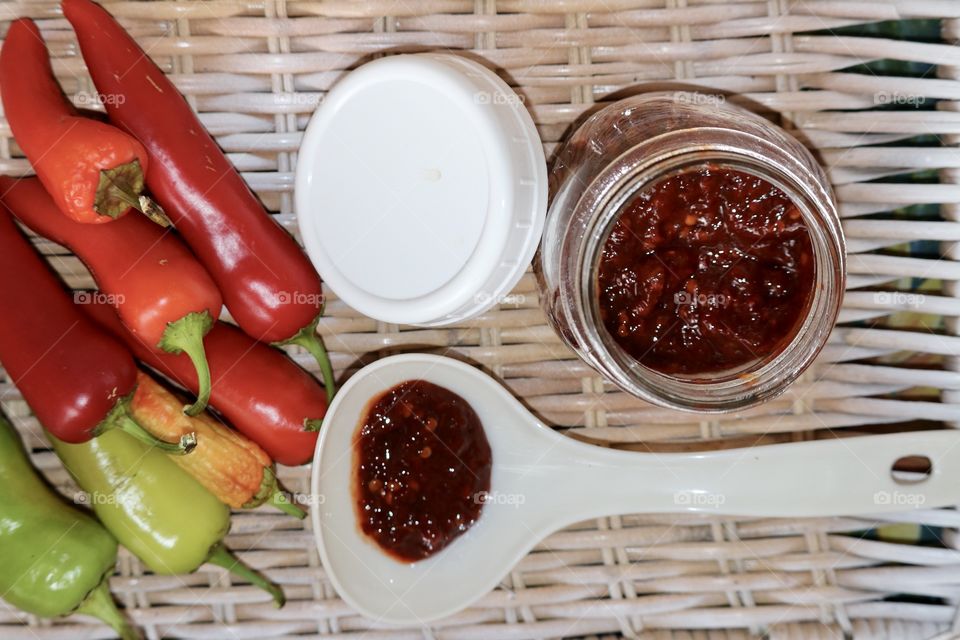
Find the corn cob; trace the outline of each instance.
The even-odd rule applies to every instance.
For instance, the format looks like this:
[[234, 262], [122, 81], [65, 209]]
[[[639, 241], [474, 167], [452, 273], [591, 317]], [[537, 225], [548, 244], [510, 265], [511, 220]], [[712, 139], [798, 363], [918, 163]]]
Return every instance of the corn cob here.
[[290, 502], [279, 487], [274, 471], [273, 462], [261, 447], [223, 424], [206, 412], [190, 417], [183, 412], [183, 400], [143, 371], [138, 371], [138, 382], [131, 405], [133, 417], [152, 434], [161, 438], [168, 436], [175, 437], [192, 432], [196, 434], [197, 446], [189, 455], [171, 456], [174, 461], [222, 502], [233, 508], [253, 508], [267, 501], [288, 514], [301, 518], [305, 516], [303, 510]]

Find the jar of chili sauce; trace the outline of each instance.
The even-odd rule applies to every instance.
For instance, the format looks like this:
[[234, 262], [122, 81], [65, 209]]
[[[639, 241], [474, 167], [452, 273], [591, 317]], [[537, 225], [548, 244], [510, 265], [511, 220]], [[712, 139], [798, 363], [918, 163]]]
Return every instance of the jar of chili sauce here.
[[663, 407], [715, 412], [741, 409], [777, 396], [810, 365], [827, 340], [839, 311], [845, 284], [845, 248], [838, 212], [827, 177], [808, 150], [788, 133], [762, 117], [728, 103], [718, 96], [677, 92], [638, 95], [613, 103], [586, 120], [557, 151], [551, 176], [551, 202], [536, 266], [543, 307], [560, 336], [581, 358], [624, 390]]

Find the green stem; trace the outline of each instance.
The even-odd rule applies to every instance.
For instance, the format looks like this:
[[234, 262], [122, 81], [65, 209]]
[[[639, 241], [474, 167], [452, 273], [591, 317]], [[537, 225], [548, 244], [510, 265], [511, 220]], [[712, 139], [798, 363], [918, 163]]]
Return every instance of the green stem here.
[[115, 219], [122, 215], [130, 208], [141, 210], [139, 197], [144, 187], [144, 176], [139, 160], [135, 159], [128, 162], [109, 169], [104, 169], [100, 171], [98, 184], [94, 199], [93, 208], [96, 213]]
[[305, 518], [306, 514], [300, 507], [291, 503], [278, 483], [274, 470], [271, 466], [265, 466], [260, 486], [256, 494], [247, 502], [241, 506], [246, 509], [254, 508], [268, 501], [274, 506], [284, 512], [299, 519]]
[[160, 205], [146, 196], [141, 194], [138, 198], [138, 202], [139, 206], [135, 207], [140, 212], [156, 224], [164, 228], [170, 227], [173, 224]]
[[118, 401], [106, 418], [95, 428], [93, 435], [96, 436], [110, 429], [118, 429], [148, 445], [174, 455], [181, 455], [189, 453], [196, 447], [196, 434], [192, 432], [181, 436], [179, 443], [172, 443], [161, 440], [144, 429], [129, 413], [130, 395]]
[[304, 431], [309, 432], [319, 432], [323, 424], [323, 420], [314, 418], [315, 419], [306, 418], [308, 419], [304, 419]]
[[286, 514], [302, 520], [306, 517], [306, 512], [298, 506], [292, 503], [285, 493], [281, 490], [278, 487], [271, 495], [269, 500], [270, 504]]
[[134, 626], [130, 623], [117, 608], [110, 594], [107, 577], [104, 577], [100, 584], [90, 592], [75, 612], [94, 617], [108, 624], [122, 640], [139, 640], [141, 636]]
[[93, 208], [96, 213], [116, 219], [132, 207], [155, 223], [165, 228], [171, 226], [171, 221], [159, 204], [141, 193], [144, 185], [142, 171], [138, 161], [134, 161], [108, 170], [101, 171]]
[[168, 323], [158, 346], [164, 351], [174, 354], [186, 354], [191, 360], [196, 370], [198, 383], [197, 398], [193, 404], [185, 407], [184, 412], [190, 416], [195, 416], [202, 412], [208, 404], [211, 391], [212, 382], [203, 342], [204, 337], [213, 326], [214, 320], [209, 311], [205, 310], [201, 312], [191, 312], [174, 322]]
[[279, 346], [290, 344], [301, 346], [314, 356], [319, 364], [327, 395], [328, 401], [332, 401], [335, 391], [335, 380], [332, 366], [322, 340], [316, 331], [317, 326], [320, 316], [318, 315], [312, 322], [303, 328], [294, 336], [286, 340], [276, 343]]
[[214, 547], [207, 561], [221, 567], [269, 593], [277, 607], [281, 608], [285, 603], [285, 597], [281, 588], [257, 572], [243, 564], [228, 550], [220, 543]]
[[[110, 197], [117, 200], [128, 208], [140, 209], [140, 203], [138, 195], [118, 185], [114, 184], [109, 186]], [[104, 213], [100, 215], [109, 215], [114, 218], [118, 217], [118, 214]]]

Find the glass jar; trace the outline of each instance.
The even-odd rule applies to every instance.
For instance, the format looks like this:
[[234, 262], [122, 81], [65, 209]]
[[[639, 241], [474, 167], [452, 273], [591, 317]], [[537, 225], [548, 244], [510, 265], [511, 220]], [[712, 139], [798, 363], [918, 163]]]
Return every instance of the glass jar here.
[[[696, 411], [719, 412], [741, 409], [777, 396], [811, 364], [831, 333], [846, 285], [844, 240], [835, 201], [825, 173], [801, 143], [768, 120], [725, 102], [722, 97], [695, 93], [673, 92], [636, 95], [609, 105], [585, 121], [558, 151], [551, 174], [552, 199], [540, 248], [535, 263], [544, 310], [562, 339], [586, 362], [625, 391], [664, 407]], [[690, 376], [665, 374], [645, 366], [624, 351], [605, 328], [600, 315], [597, 271], [603, 248], [626, 202], [662, 177], [702, 164], [744, 172], [762, 178], [785, 193], [799, 209], [811, 240], [815, 279], [797, 332], [780, 349], [736, 371]]]

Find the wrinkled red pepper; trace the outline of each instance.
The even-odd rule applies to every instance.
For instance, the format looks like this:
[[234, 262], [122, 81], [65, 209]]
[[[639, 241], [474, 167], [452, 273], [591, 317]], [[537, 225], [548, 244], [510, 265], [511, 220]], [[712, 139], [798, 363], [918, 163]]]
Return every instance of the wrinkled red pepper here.
[[86, 442], [108, 429], [118, 428], [148, 443], [172, 452], [187, 452], [195, 446], [195, 438], [187, 438], [176, 444], [161, 442], [145, 431], [129, 414], [129, 399], [135, 389], [137, 370], [130, 352], [77, 307], [55, 275], [18, 229], [6, 208], [0, 205], [0, 297], [6, 306], [4, 313], [0, 313], [0, 360], [9, 379], [17, 386], [43, 426], [61, 440], [71, 443]]
[[[278, 349], [256, 341], [234, 326], [223, 322], [217, 322], [206, 338], [206, 350], [213, 381], [210, 404], [240, 432], [258, 444], [278, 463], [291, 466], [303, 464], [312, 459], [320, 425], [327, 409], [327, 399], [324, 389], [314, 377], [302, 369]], [[195, 392], [197, 383], [195, 370], [183, 359], [151, 350], [125, 329], [113, 309], [102, 303], [83, 306], [86, 311], [113, 334], [125, 342], [137, 358], [185, 388]]]
[[140, 196], [144, 185], [144, 173], [149, 169], [146, 149], [132, 136], [109, 124], [81, 116], [64, 95], [53, 74], [47, 50], [36, 25], [28, 18], [12, 21], [0, 53], [0, 89], [5, 115], [17, 142], [62, 213], [81, 223], [106, 223], [126, 213], [131, 208], [142, 209]]
[[35, 232], [72, 250], [89, 269], [99, 285], [100, 292], [116, 309], [130, 331], [153, 349], [183, 355], [191, 360], [202, 382], [198, 390], [197, 401], [186, 409], [188, 415], [196, 415], [204, 409], [209, 398], [210, 376], [204, 352], [203, 338], [219, 316], [223, 302], [216, 285], [194, 256], [176, 235], [141, 216], [129, 216], [112, 224], [92, 226], [75, 222], [61, 215], [41, 183], [35, 178], [14, 179], [0, 175], [0, 199], [18, 219]]
[[152, 159], [146, 175], [147, 184], [179, 232], [216, 281], [234, 320], [247, 334], [259, 340], [283, 344], [298, 344], [309, 350], [319, 361], [329, 396], [335, 384], [329, 361], [315, 328], [324, 303], [320, 278], [295, 240], [272, 219], [202, 124], [176, 87], [108, 12], [90, 0], [63, 0], [63, 13], [75, 30], [85, 62], [99, 92], [123, 99], [109, 100], [106, 106], [110, 119], [140, 140]]

